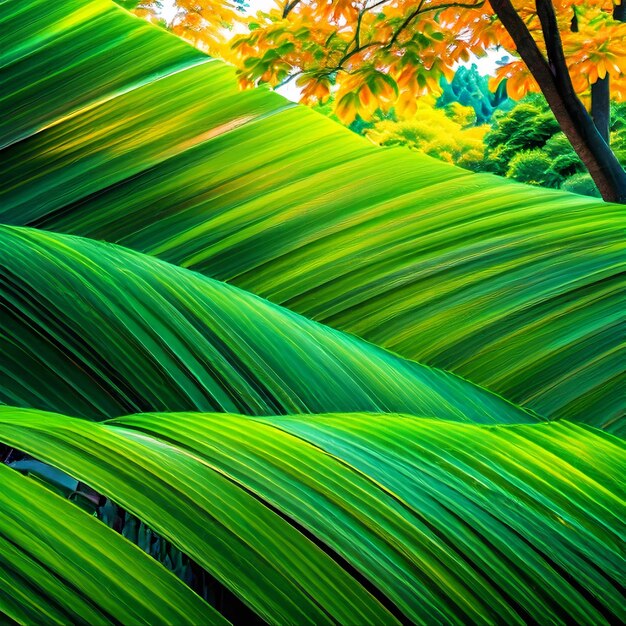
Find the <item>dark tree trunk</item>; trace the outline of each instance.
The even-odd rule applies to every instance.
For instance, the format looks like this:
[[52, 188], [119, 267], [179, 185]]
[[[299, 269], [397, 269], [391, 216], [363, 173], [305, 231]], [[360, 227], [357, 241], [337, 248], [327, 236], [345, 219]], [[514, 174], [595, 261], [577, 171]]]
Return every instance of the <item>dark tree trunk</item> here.
[[[608, 75], [604, 78], [599, 80], [591, 86], [591, 115], [598, 130], [609, 146], [610, 144], [610, 78]], [[619, 21], [626, 22], [626, 1], [618, 5], [614, 5], [613, 16], [615, 20]]]
[[[591, 116], [598, 131], [609, 146], [610, 144], [610, 79], [608, 75], [591, 85]], [[579, 32], [578, 16], [574, 5], [571, 26], [571, 32]], [[614, 15], [618, 8], [616, 5]]]
[[610, 79], [608, 75], [602, 79], [598, 79], [591, 87], [591, 116], [599, 133], [607, 144], [610, 144]]
[[548, 60], [540, 51], [526, 25], [513, 6], [510, 0], [490, 0], [491, 6], [511, 36], [521, 57], [537, 82], [564, 133], [585, 165], [605, 200], [626, 204], [626, 173], [607, 143], [600, 134], [591, 117], [574, 91], [567, 68], [553, 6], [551, 0], [536, 0], [537, 12], [540, 20], [548, 54]]

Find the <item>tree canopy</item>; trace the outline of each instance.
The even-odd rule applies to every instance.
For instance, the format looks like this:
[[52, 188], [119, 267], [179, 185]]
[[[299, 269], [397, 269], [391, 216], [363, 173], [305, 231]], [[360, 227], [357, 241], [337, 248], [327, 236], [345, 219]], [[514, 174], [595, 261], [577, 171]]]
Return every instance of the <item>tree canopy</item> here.
[[[609, 146], [609, 90], [615, 100], [626, 98], [626, 9], [612, 0], [536, 0], [473, 0], [454, 2], [438, 0], [332, 0], [323, 4], [310, 0], [277, 0], [273, 8], [253, 14], [235, 11], [242, 3], [229, 4], [223, 0], [176, 0], [177, 13], [171, 28], [207, 50], [239, 65], [239, 83], [245, 87], [267, 84], [276, 87], [295, 78], [301, 90], [301, 102], [309, 104], [323, 102], [334, 95], [335, 114], [347, 124], [358, 116], [367, 120], [378, 110], [393, 110], [402, 117], [415, 115], [418, 97], [439, 91], [442, 78], [451, 80], [457, 66], [496, 47], [510, 54], [509, 60], [501, 65], [490, 84], [494, 90], [505, 80], [508, 95], [517, 100], [529, 92], [543, 92], [561, 127], [606, 200], [626, 202], [626, 174]], [[142, 11], [156, 0], [142, 4]]]

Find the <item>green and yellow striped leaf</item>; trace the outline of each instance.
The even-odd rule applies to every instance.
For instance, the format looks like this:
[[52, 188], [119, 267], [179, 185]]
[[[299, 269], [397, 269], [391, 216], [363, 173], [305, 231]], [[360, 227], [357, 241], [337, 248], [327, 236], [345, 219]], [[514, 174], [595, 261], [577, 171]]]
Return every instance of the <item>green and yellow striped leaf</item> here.
[[7, 619], [20, 624], [143, 624], [147, 625], [164, 624], [197, 626], [201, 624], [229, 624], [216, 610], [202, 600], [170, 572], [121, 536], [70, 502], [52, 493], [43, 486], [0, 463], [0, 621]]
[[401, 415], [351, 414], [263, 417], [191, 413], [134, 415], [99, 423], [47, 413], [6, 407], [0, 411], [0, 440], [80, 479], [123, 506], [199, 563], [270, 623], [392, 624], [398, 619], [427, 624], [556, 623], [610, 624], [626, 620], [622, 601], [626, 570], [626, 491], [621, 477], [626, 469], [626, 446], [622, 440], [594, 429], [565, 422], [512, 426], [480, 426]]
[[445, 419], [491, 423], [535, 422], [541, 419], [454, 375], [408, 361], [351, 336], [326, 327], [232, 287], [162, 261], [109, 244], [32, 229], [2, 226], [0, 230], [0, 298], [4, 306], [0, 321], [1, 384], [0, 402], [98, 419], [122, 415], [129, 412], [191, 410], [233, 412], [255, 415], [349, 411], [407, 412]]
[[624, 300], [625, 217], [622, 209], [592, 199], [523, 186], [491, 176], [473, 174], [400, 149], [381, 150], [318, 115], [261, 89], [238, 94], [231, 68], [205, 57], [166, 33], [145, 24], [104, 0], [68, 0], [52, 10], [41, 0], [0, 3], [0, 23], [8, 36], [0, 53], [3, 75], [0, 101], [6, 120], [0, 127], [1, 162], [0, 221], [76, 234], [118, 243], [235, 284], [311, 318], [355, 334], [407, 357], [456, 373], [546, 417], [569, 417], [621, 433], [624, 429], [624, 344], [620, 326]]
[[332, 559], [279, 515], [265, 506], [255, 497], [185, 452], [154, 439], [109, 428], [92, 428], [93, 422], [27, 410], [18, 411], [0, 407], [0, 441], [24, 451], [82, 480], [135, 515], [194, 560], [265, 620], [274, 624], [376, 624], [397, 622], [373, 597]]

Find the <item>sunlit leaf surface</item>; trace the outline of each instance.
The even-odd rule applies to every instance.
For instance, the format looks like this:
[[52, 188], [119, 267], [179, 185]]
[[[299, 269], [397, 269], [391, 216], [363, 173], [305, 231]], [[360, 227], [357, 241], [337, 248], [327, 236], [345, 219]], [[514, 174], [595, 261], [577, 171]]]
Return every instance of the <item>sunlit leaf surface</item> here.
[[318, 115], [261, 89], [237, 93], [234, 71], [101, 0], [67, 2], [42, 16], [40, 0], [21, 3], [4, 2], [0, 11], [10, 45], [3, 50], [2, 145], [3, 188], [0, 192], [0, 220], [10, 224], [27, 225], [112, 241], [228, 281], [310, 317], [355, 334], [420, 362], [450, 370], [546, 417], [570, 417], [621, 433], [624, 427], [623, 333], [618, 330], [624, 303], [624, 211], [592, 199], [523, 186], [491, 176], [473, 174], [400, 149], [381, 150]]

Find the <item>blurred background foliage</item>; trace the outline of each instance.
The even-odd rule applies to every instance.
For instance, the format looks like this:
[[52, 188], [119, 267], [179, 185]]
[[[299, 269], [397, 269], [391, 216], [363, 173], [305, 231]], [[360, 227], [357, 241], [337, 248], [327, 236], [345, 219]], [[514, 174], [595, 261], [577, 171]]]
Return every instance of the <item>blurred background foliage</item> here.
[[501, 82], [495, 91], [489, 90], [489, 76], [479, 74], [476, 64], [472, 64], [470, 67], [460, 66], [450, 82], [443, 78], [440, 83], [443, 92], [436, 102], [438, 107], [445, 108], [451, 105], [460, 104], [473, 109], [475, 114], [475, 125], [490, 124], [495, 111], [509, 111], [514, 105], [514, 101], [507, 96], [506, 81]]
[[[442, 80], [440, 97], [426, 96], [419, 98], [415, 114], [407, 119], [396, 116], [393, 110], [386, 113], [379, 110], [369, 122], [358, 116], [348, 127], [354, 132], [365, 136], [380, 146], [405, 146], [446, 162], [477, 172], [488, 172], [533, 185], [560, 189], [583, 195], [600, 197], [597, 187], [557, 123], [542, 94], [530, 94], [516, 102], [506, 96], [506, 85], [501, 83], [496, 93], [489, 90], [489, 77], [480, 74], [476, 66], [460, 67], [450, 82]], [[611, 144], [621, 163], [626, 163], [626, 103], [611, 102]], [[341, 122], [333, 113], [335, 103], [331, 99], [325, 103], [314, 107], [317, 111]]]

